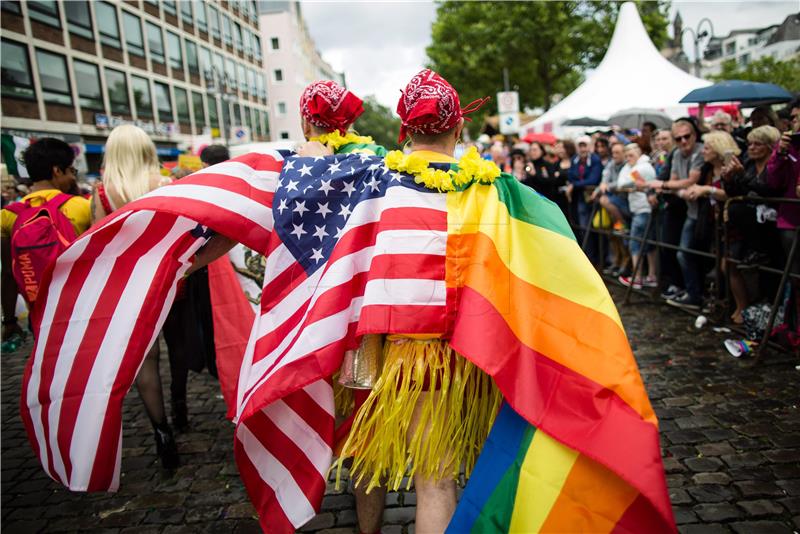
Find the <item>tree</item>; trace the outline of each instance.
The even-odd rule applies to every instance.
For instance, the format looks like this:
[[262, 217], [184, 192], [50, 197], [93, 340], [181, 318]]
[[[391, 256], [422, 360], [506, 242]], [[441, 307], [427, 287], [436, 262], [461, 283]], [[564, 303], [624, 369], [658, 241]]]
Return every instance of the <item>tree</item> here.
[[774, 83], [793, 93], [800, 92], [800, 58], [795, 58], [785, 61], [778, 61], [769, 55], [765, 57], [752, 61], [743, 68], [733, 59], [723, 62], [720, 74], [712, 77], [715, 81], [730, 80], [742, 80], [758, 82]]
[[368, 96], [364, 98], [364, 112], [357, 120], [355, 124], [355, 129], [362, 135], [368, 135], [372, 137], [376, 143], [383, 146], [389, 150], [398, 148], [397, 138], [399, 134], [400, 120], [394, 116], [389, 108], [380, 104], [373, 96]]
[[[594, 2], [586, 0], [574, 0], [555, 2], [461, 2], [444, 0], [437, 5], [437, 17], [432, 26], [432, 43], [427, 49], [430, 67], [440, 73], [459, 89], [463, 103], [503, 90], [503, 67], [508, 69], [511, 88], [520, 92], [520, 106], [549, 108], [557, 94], [566, 95], [581, 83], [584, 69], [595, 67], [601, 60], [607, 48], [620, 6], [618, 2]], [[644, 23], [657, 48], [666, 42], [668, 1], [660, 0], [656, 2], [637, 2]], [[475, 115], [472, 129], [473, 133], [493, 106], [488, 106]]]

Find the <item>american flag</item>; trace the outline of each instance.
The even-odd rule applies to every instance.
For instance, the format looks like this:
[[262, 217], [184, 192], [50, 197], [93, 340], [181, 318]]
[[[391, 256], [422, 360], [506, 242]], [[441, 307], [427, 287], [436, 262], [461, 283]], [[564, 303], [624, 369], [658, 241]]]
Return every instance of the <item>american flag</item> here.
[[448, 291], [444, 280], [447, 239], [446, 195], [423, 189], [408, 176], [386, 169], [381, 158], [365, 155], [340, 155], [323, 158], [306, 158], [251, 154], [204, 170], [128, 205], [72, 245], [56, 263], [39, 318], [38, 341], [27, 369], [23, 392], [23, 411], [29, 437], [47, 473], [73, 490], [113, 490], [118, 486], [121, 448], [121, 403], [149, 346], [153, 343], [174, 297], [175, 287], [195, 251], [206, 241], [206, 228], [240, 241], [267, 256], [262, 301], [241, 366], [238, 385], [235, 454], [239, 470], [265, 530], [289, 533], [314, 517], [323, 496], [332, 454], [334, 414], [330, 377], [339, 367], [344, 351], [357, 345], [358, 336], [368, 333], [440, 333], [448, 331]]

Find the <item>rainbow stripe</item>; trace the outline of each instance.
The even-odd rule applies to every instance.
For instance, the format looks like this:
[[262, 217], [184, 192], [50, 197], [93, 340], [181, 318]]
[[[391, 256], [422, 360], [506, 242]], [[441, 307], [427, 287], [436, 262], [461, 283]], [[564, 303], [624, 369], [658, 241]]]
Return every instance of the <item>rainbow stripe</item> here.
[[448, 305], [452, 322], [451, 346], [492, 375], [508, 404], [502, 411], [468, 485], [450, 528], [451, 532], [675, 532], [675, 527], [661, 460], [657, 422], [613, 302], [602, 281], [580, 249], [558, 207], [505, 174], [491, 185], [476, 185], [448, 195], [448, 233], [447, 270]]

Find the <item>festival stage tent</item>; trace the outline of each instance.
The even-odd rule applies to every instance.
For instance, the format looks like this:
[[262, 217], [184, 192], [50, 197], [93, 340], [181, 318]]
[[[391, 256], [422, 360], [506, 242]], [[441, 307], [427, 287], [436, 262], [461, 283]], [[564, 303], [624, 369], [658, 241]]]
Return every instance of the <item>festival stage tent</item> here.
[[553, 107], [535, 120], [522, 126], [520, 130], [521, 136], [531, 132], [546, 132], [563, 133], [562, 122], [584, 116], [604, 119], [621, 110], [634, 107], [662, 110], [674, 118], [688, 113], [688, 105], [678, 103], [691, 90], [711, 85], [708, 81], [692, 76], [672, 64], [660, 54], [648, 36], [634, 3], [626, 2], [621, 7], [614, 32], [607, 51], [598, 67], [588, 75], [584, 83]]

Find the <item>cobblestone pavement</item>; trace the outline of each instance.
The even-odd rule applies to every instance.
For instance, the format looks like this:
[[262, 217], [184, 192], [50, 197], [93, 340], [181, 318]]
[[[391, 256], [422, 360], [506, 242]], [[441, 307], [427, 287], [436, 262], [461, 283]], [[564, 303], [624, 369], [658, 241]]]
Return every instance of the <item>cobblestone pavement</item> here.
[[[679, 530], [686, 533], [779, 533], [800, 530], [800, 425], [798, 389], [800, 375], [791, 356], [770, 352], [763, 366], [752, 368], [749, 361], [732, 359], [722, 348], [723, 334], [694, 330], [691, 317], [661, 304], [641, 303], [620, 309], [660, 423], [665, 468]], [[214, 381], [207, 375], [190, 375], [189, 402], [191, 431], [176, 437], [184, 466], [171, 475], [158, 467], [152, 435], [136, 392], [128, 395], [125, 405], [121, 488], [117, 494], [72, 494], [48, 479], [31, 453], [18, 412], [20, 381], [29, 345], [21, 352], [2, 355], [2, 529], [8, 533], [81, 531], [86, 532], [258, 532], [258, 525], [236, 470], [232, 453], [233, 427], [224, 420], [224, 404]], [[335, 492], [331, 483], [320, 514], [303, 530], [331, 534], [353, 533], [356, 522], [352, 495], [347, 491]], [[413, 533], [414, 492], [388, 494], [384, 533], [396, 534]], [[168, 367], [164, 361], [161, 368], [168, 383]]]

